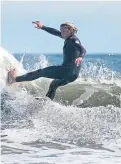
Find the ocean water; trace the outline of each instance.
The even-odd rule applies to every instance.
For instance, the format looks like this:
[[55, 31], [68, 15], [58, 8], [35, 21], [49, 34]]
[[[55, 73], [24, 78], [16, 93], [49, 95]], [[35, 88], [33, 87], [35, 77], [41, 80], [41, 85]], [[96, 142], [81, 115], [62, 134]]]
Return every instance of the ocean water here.
[[[1, 123], [2, 127], [1, 136], [1, 151], [2, 155], [1, 161], [5, 164], [98, 164], [121, 164], [121, 54], [89, 54], [84, 59], [78, 79], [74, 82], [62, 87], [58, 88], [54, 101], [45, 98], [45, 95], [48, 89], [51, 79], [41, 78], [34, 81], [31, 85], [27, 83], [27, 85], [18, 85], [15, 89], [8, 88], [3, 90], [1, 96]], [[14, 54], [15, 58], [20, 62], [22, 66], [27, 72], [53, 65], [61, 64], [63, 59], [61, 54], [28, 54]], [[38, 100], [34, 99], [35, 96], [42, 97]]]

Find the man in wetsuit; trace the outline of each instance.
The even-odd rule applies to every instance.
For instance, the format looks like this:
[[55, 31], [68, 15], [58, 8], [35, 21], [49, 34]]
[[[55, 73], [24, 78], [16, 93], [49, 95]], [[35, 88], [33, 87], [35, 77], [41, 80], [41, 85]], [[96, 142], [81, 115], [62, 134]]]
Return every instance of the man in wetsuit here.
[[31, 22], [36, 25], [35, 28], [43, 30], [51, 34], [59, 37], [64, 39], [65, 40], [63, 48], [63, 61], [62, 65], [58, 66], [52, 66], [41, 69], [31, 72], [28, 73], [24, 75], [15, 77], [15, 71], [13, 71], [13, 70], [8, 73], [8, 83], [11, 84], [15, 82], [30, 81], [37, 79], [41, 77], [51, 78], [54, 79], [51, 83], [48, 91], [46, 95], [48, 97], [52, 100], [54, 98], [56, 91], [56, 90], [59, 86], [63, 86], [67, 84], [76, 80], [79, 74], [83, 57], [86, 53], [86, 51], [83, 46], [82, 46], [80, 41], [75, 34], [77, 33], [77, 28], [70, 22], [66, 22], [60, 25], [60, 31], [57, 30], [53, 28], [47, 27], [43, 25], [38, 21], [34, 21], [36, 22]]

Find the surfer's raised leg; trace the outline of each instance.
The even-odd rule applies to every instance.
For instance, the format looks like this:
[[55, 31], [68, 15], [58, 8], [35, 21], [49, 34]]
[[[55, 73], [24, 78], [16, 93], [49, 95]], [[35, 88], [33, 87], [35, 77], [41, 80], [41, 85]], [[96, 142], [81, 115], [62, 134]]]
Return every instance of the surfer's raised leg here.
[[15, 70], [13, 71], [9, 71], [8, 74], [8, 84], [11, 84], [16, 82], [31, 81], [37, 79], [41, 77], [44, 77], [54, 79], [64, 79], [68, 81], [72, 81], [77, 78], [77, 75], [73, 74], [72, 73], [71, 69], [69, 74], [68, 72], [68, 68], [63, 66], [49, 66], [51, 67], [47, 67], [42, 69], [35, 70], [37, 71], [30, 72], [21, 76], [16, 76], [16, 74]]

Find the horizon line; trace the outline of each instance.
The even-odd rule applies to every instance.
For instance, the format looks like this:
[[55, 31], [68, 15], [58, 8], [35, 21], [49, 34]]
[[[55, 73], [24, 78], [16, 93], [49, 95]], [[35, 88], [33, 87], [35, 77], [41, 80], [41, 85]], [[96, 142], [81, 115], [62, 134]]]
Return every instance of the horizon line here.
[[[24, 54], [22, 53], [29, 54], [40, 54], [51, 55], [49, 54], [56, 55], [62, 55], [60, 54], [64, 55], [63, 54], [62, 52], [56, 52], [58, 53], [54, 52], [48, 52], [50, 53], [42, 52], [14, 52], [11, 54], [22, 54], [20, 53]], [[95, 54], [93, 55], [99, 54], [103, 54], [101, 55], [105, 54], [112, 55], [118, 54], [121, 54], [121, 52], [90, 52], [85, 55]]]

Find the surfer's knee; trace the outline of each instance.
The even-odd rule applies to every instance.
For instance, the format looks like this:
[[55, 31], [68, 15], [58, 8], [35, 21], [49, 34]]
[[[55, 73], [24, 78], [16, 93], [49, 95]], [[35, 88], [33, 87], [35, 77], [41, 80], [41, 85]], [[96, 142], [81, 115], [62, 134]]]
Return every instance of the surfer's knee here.
[[78, 75], [71, 75], [73, 76], [69, 76], [68, 80], [70, 81], [68, 82], [72, 82], [75, 81], [78, 77]]
[[56, 89], [58, 85], [57, 86], [57, 81], [55, 80], [53, 80], [50, 84], [49, 88], [54, 89]]

